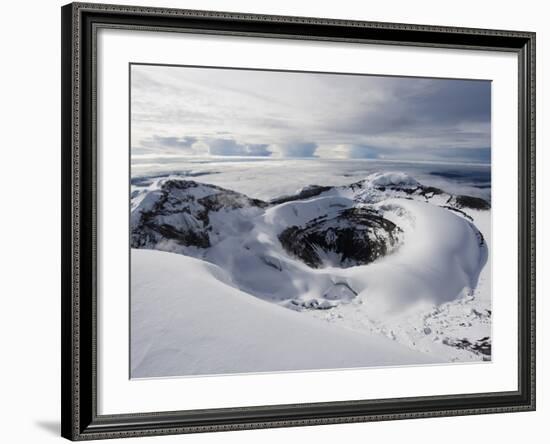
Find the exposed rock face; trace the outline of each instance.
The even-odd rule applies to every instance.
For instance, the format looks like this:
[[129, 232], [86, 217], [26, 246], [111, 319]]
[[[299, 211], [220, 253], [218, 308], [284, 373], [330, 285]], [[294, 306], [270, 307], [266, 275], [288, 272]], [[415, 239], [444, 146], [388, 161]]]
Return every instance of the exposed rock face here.
[[481, 198], [467, 195], [452, 195], [438, 188], [424, 185], [407, 176], [403, 177], [390, 177], [393, 181], [383, 176], [360, 181], [340, 188], [349, 190], [355, 195], [355, 199], [360, 202], [372, 203], [388, 197], [391, 193], [391, 197], [408, 198], [420, 198], [428, 202], [434, 203], [434, 200], [438, 200], [440, 206], [453, 210], [471, 209], [478, 210], [489, 210], [491, 207], [490, 203]]
[[235, 211], [248, 208], [264, 208], [267, 204], [262, 201], [249, 198], [242, 194], [215, 186], [202, 184], [188, 180], [174, 180], [166, 180], [159, 189], [148, 193], [139, 206], [132, 214], [131, 227], [131, 248], [155, 248], [160, 242], [173, 241], [182, 246], [190, 246], [204, 249], [211, 246], [210, 232], [212, 231], [211, 220], [212, 214], [221, 211]]
[[291, 201], [301, 200], [306, 199], [317, 196], [327, 191], [331, 190], [332, 187], [315, 185], [311, 185], [302, 189], [294, 195], [284, 196], [270, 201], [270, 204], [275, 205]]
[[491, 207], [489, 203], [483, 199], [477, 197], [462, 195], [457, 195], [450, 198], [448, 202], [453, 206], [458, 209], [467, 208], [477, 210], [489, 210]]
[[336, 266], [346, 268], [352, 266], [367, 264], [386, 254], [398, 244], [400, 230], [395, 224], [379, 215], [375, 210], [359, 207], [355, 207], [341, 211], [339, 215], [333, 218], [322, 217], [312, 220], [303, 226], [293, 226], [286, 229], [279, 235], [279, 240], [286, 251], [290, 254], [301, 259], [305, 263], [311, 267], [318, 268], [325, 266]]
[[486, 337], [473, 341], [464, 338], [459, 339], [457, 338], [447, 338], [442, 341], [446, 345], [460, 349], [468, 350], [484, 357], [484, 360], [489, 360], [491, 355], [492, 346], [490, 337]]

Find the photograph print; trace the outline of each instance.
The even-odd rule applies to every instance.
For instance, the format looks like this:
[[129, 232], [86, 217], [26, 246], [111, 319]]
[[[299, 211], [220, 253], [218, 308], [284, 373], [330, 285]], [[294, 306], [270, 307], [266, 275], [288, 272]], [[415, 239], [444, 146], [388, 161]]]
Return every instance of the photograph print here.
[[130, 378], [145, 378], [448, 364], [491, 361], [491, 82], [486, 80], [427, 78], [166, 65], [130, 64]]

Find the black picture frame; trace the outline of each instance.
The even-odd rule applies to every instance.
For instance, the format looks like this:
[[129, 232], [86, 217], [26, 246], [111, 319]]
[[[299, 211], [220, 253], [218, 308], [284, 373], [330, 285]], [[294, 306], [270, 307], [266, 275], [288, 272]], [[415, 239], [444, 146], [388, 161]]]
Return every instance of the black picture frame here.
[[[62, 305], [62, 437], [79, 440], [278, 427], [524, 411], [535, 410], [535, 33], [299, 17], [275, 16], [96, 4], [74, 3], [62, 7], [61, 60], [62, 81]], [[519, 255], [518, 391], [352, 401], [111, 415], [97, 415], [96, 340], [96, 177], [96, 124], [95, 47], [96, 32], [99, 27], [209, 33], [284, 38], [352, 42], [512, 52], [517, 55], [519, 70], [519, 137], [518, 141], [519, 177], [519, 231], [517, 235]]]

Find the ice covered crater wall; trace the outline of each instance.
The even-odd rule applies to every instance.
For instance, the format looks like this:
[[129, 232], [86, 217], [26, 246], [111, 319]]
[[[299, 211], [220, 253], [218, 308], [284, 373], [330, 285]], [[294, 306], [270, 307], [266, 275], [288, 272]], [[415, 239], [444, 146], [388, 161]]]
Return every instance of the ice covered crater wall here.
[[406, 174], [398, 173], [376, 173], [359, 182], [340, 187], [312, 186], [300, 190], [294, 195], [264, 202], [227, 189], [177, 177], [144, 179], [132, 191], [131, 247], [175, 252], [216, 264], [227, 272], [234, 286], [257, 297], [299, 308], [329, 308], [356, 298], [364, 298], [376, 309], [392, 310], [403, 301], [404, 294], [412, 301], [423, 298], [433, 303], [451, 300], [474, 286], [487, 257], [483, 236], [469, 220], [464, 210], [471, 204], [476, 210], [489, 208], [489, 204], [481, 199], [450, 195], [439, 189], [425, 186]]

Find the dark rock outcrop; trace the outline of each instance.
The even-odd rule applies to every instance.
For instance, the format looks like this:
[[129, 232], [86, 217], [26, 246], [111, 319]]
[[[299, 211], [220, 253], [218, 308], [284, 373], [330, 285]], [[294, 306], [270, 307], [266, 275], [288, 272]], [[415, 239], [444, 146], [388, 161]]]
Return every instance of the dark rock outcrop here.
[[[312, 268], [319, 268], [327, 265], [343, 267], [343, 268], [370, 263], [389, 252], [398, 242], [400, 230], [394, 223], [382, 217], [374, 210], [361, 207], [355, 207], [341, 211], [335, 218], [321, 217], [310, 221], [304, 226], [292, 226], [286, 229], [279, 235], [279, 239], [284, 249], [290, 254], [300, 259]], [[333, 263], [336, 258], [339, 263]]]
[[201, 248], [207, 248], [211, 246], [209, 234], [211, 230], [210, 221], [211, 214], [223, 209], [234, 210], [253, 207], [263, 208], [268, 205], [264, 202], [256, 199], [252, 199], [242, 194], [212, 185], [201, 184], [194, 181], [173, 179], [165, 182], [161, 185], [160, 189], [150, 193], [145, 197], [144, 203], [132, 214], [131, 233], [131, 248], [153, 248], [160, 242], [167, 241], [173, 241], [182, 246], [191, 246]]
[[451, 197], [448, 202], [448, 203], [456, 208], [460, 209], [465, 208], [477, 210], [488, 210], [492, 207], [487, 201], [481, 198], [471, 196], [463, 195], [457, 195]]
[[271, 200], [269, 204], [275, 205], [287, 202], [308, 199], [319, 195], [323, 193], [332, 189], [332, 187], [328, 186], [311, 185], [311, 186], [306, 187], [299, 192], [293, 195], [284, 196]]

